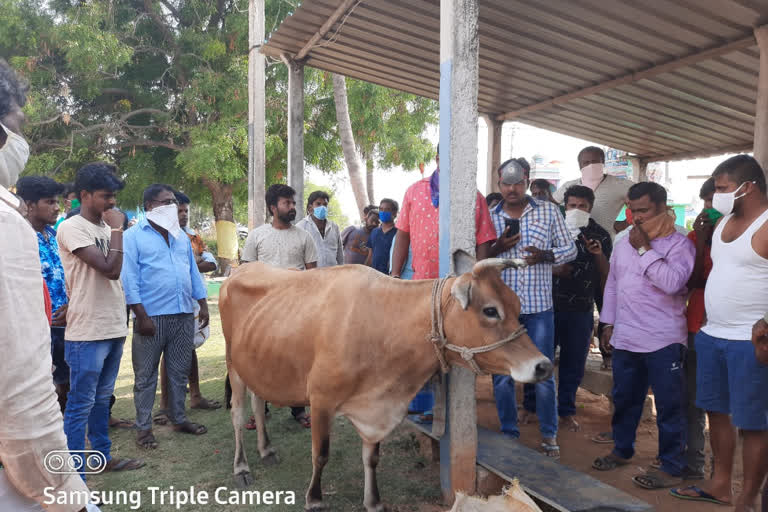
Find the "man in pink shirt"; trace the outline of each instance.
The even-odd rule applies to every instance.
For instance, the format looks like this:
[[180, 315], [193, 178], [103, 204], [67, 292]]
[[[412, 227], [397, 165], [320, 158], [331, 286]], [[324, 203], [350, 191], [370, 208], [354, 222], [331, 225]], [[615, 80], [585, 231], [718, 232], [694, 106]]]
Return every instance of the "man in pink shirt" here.
[[[395, 240], [392, 262], [392, 277], [400, 278], [400, 272], [408, 256], [409, 246], [412, 253], [413, 280], [439, 278], [439, 153], [435, 158], [438, 166], [430, 178], [425, 178], [410, 186], [406, 192], [396, 226], [398, 230]], [[475, 207], [476, 247], [477, 261], [488, 257], [491, 243], [496, 240], [496, 234], [485, 199], [478, 190]]]

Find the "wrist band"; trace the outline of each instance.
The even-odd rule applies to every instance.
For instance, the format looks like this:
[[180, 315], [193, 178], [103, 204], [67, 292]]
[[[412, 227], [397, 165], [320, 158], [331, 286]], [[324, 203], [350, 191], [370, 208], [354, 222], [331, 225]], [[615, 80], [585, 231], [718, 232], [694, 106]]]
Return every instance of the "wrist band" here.
[[114, 249], [109, 249], [110, 252], [114, 252], [123, 253], [123, 251], [122, 250]]
[[112, 227], [111, 232], [123, 232], [123, 229], [121, 228], [113, 228]]

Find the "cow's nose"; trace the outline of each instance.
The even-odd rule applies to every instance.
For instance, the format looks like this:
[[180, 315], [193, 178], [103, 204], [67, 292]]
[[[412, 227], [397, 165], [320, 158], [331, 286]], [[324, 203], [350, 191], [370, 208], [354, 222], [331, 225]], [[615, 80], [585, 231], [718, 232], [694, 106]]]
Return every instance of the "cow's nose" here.
[[541, 381], [548, 378], [552, 375], [553, 369], [553, 364], [547, 360], [538, 363], [535, 367], [535, 371], [534, 376], [537, 381]]

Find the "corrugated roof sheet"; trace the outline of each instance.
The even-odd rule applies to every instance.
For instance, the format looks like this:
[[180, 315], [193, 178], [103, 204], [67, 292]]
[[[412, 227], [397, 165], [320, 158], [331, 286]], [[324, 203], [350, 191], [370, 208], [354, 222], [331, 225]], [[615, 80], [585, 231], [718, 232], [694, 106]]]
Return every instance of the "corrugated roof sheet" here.
[[[768, 22], [768, 2], [758, 0], [479, 0], [480, 78], [478, 105], [481, 113], [495, 115], [622, 149], [650, 160], [676, 159], [699, 154], [746, 150], [752, 147], [759, 59], [753, 28]], [[348, 8], [311, 49], [305, 62], [310, 66], [436, 99], [439, 95], [439, 0], [362, 0]], [[286, 19], [261, 50], [268, 55], [296, 55], [338, 8], [344, 0], [306, 0], [294, 14]]]

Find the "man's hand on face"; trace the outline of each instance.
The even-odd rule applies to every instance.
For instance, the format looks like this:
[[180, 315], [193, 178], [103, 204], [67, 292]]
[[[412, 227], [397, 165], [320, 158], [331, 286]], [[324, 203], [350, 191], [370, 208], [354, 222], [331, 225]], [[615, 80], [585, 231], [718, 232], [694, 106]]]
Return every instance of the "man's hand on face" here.
[[145, 336], [154, 336], [156, 331], [155, 325], [150, 317], [146, 315], [136, 318], [135, 322], [137, 322], [137, 329], [140, 335]]
[[68, 308], [68, 303], [59, 308], [53, 313], [52, 317], [52, 321], [51, 325], [55, 327], [61, 327], [66, 326], [66, 316]]
[[124, 222], [125, 216], [123, 213], [113, 208], [103, 211], [102, 217], [103, 221], [112, 229], [118, 229], [122, 227]]
[[647, 233], [643, 229], [641, 225], [635, 224], [629, 234], [629, 239], [631, 246], [637, 250], [644, 247], [647, 251], [651, 249], [650, 240]]
[[524, 257], [525, 260], [528, 265], [533, 265], [546, 262], [553, 263], [554, 259], [551, 251], [542, 250], [534, 246], [529, 246], [524, 248], [524, 250], [531, 254]]
[[706, 212], [701, 212], [694, 221], [694, 229], [697, 239], [697, 243], [704, 243], [711, 238], [714, 228], [714, 226]]
[[596, 239], [588, 239], [581, 234], [581, 239], [585, 244], [586, 250], [591, 254], [596, 256], [602, 254], [602, 246], [600, 241]]

